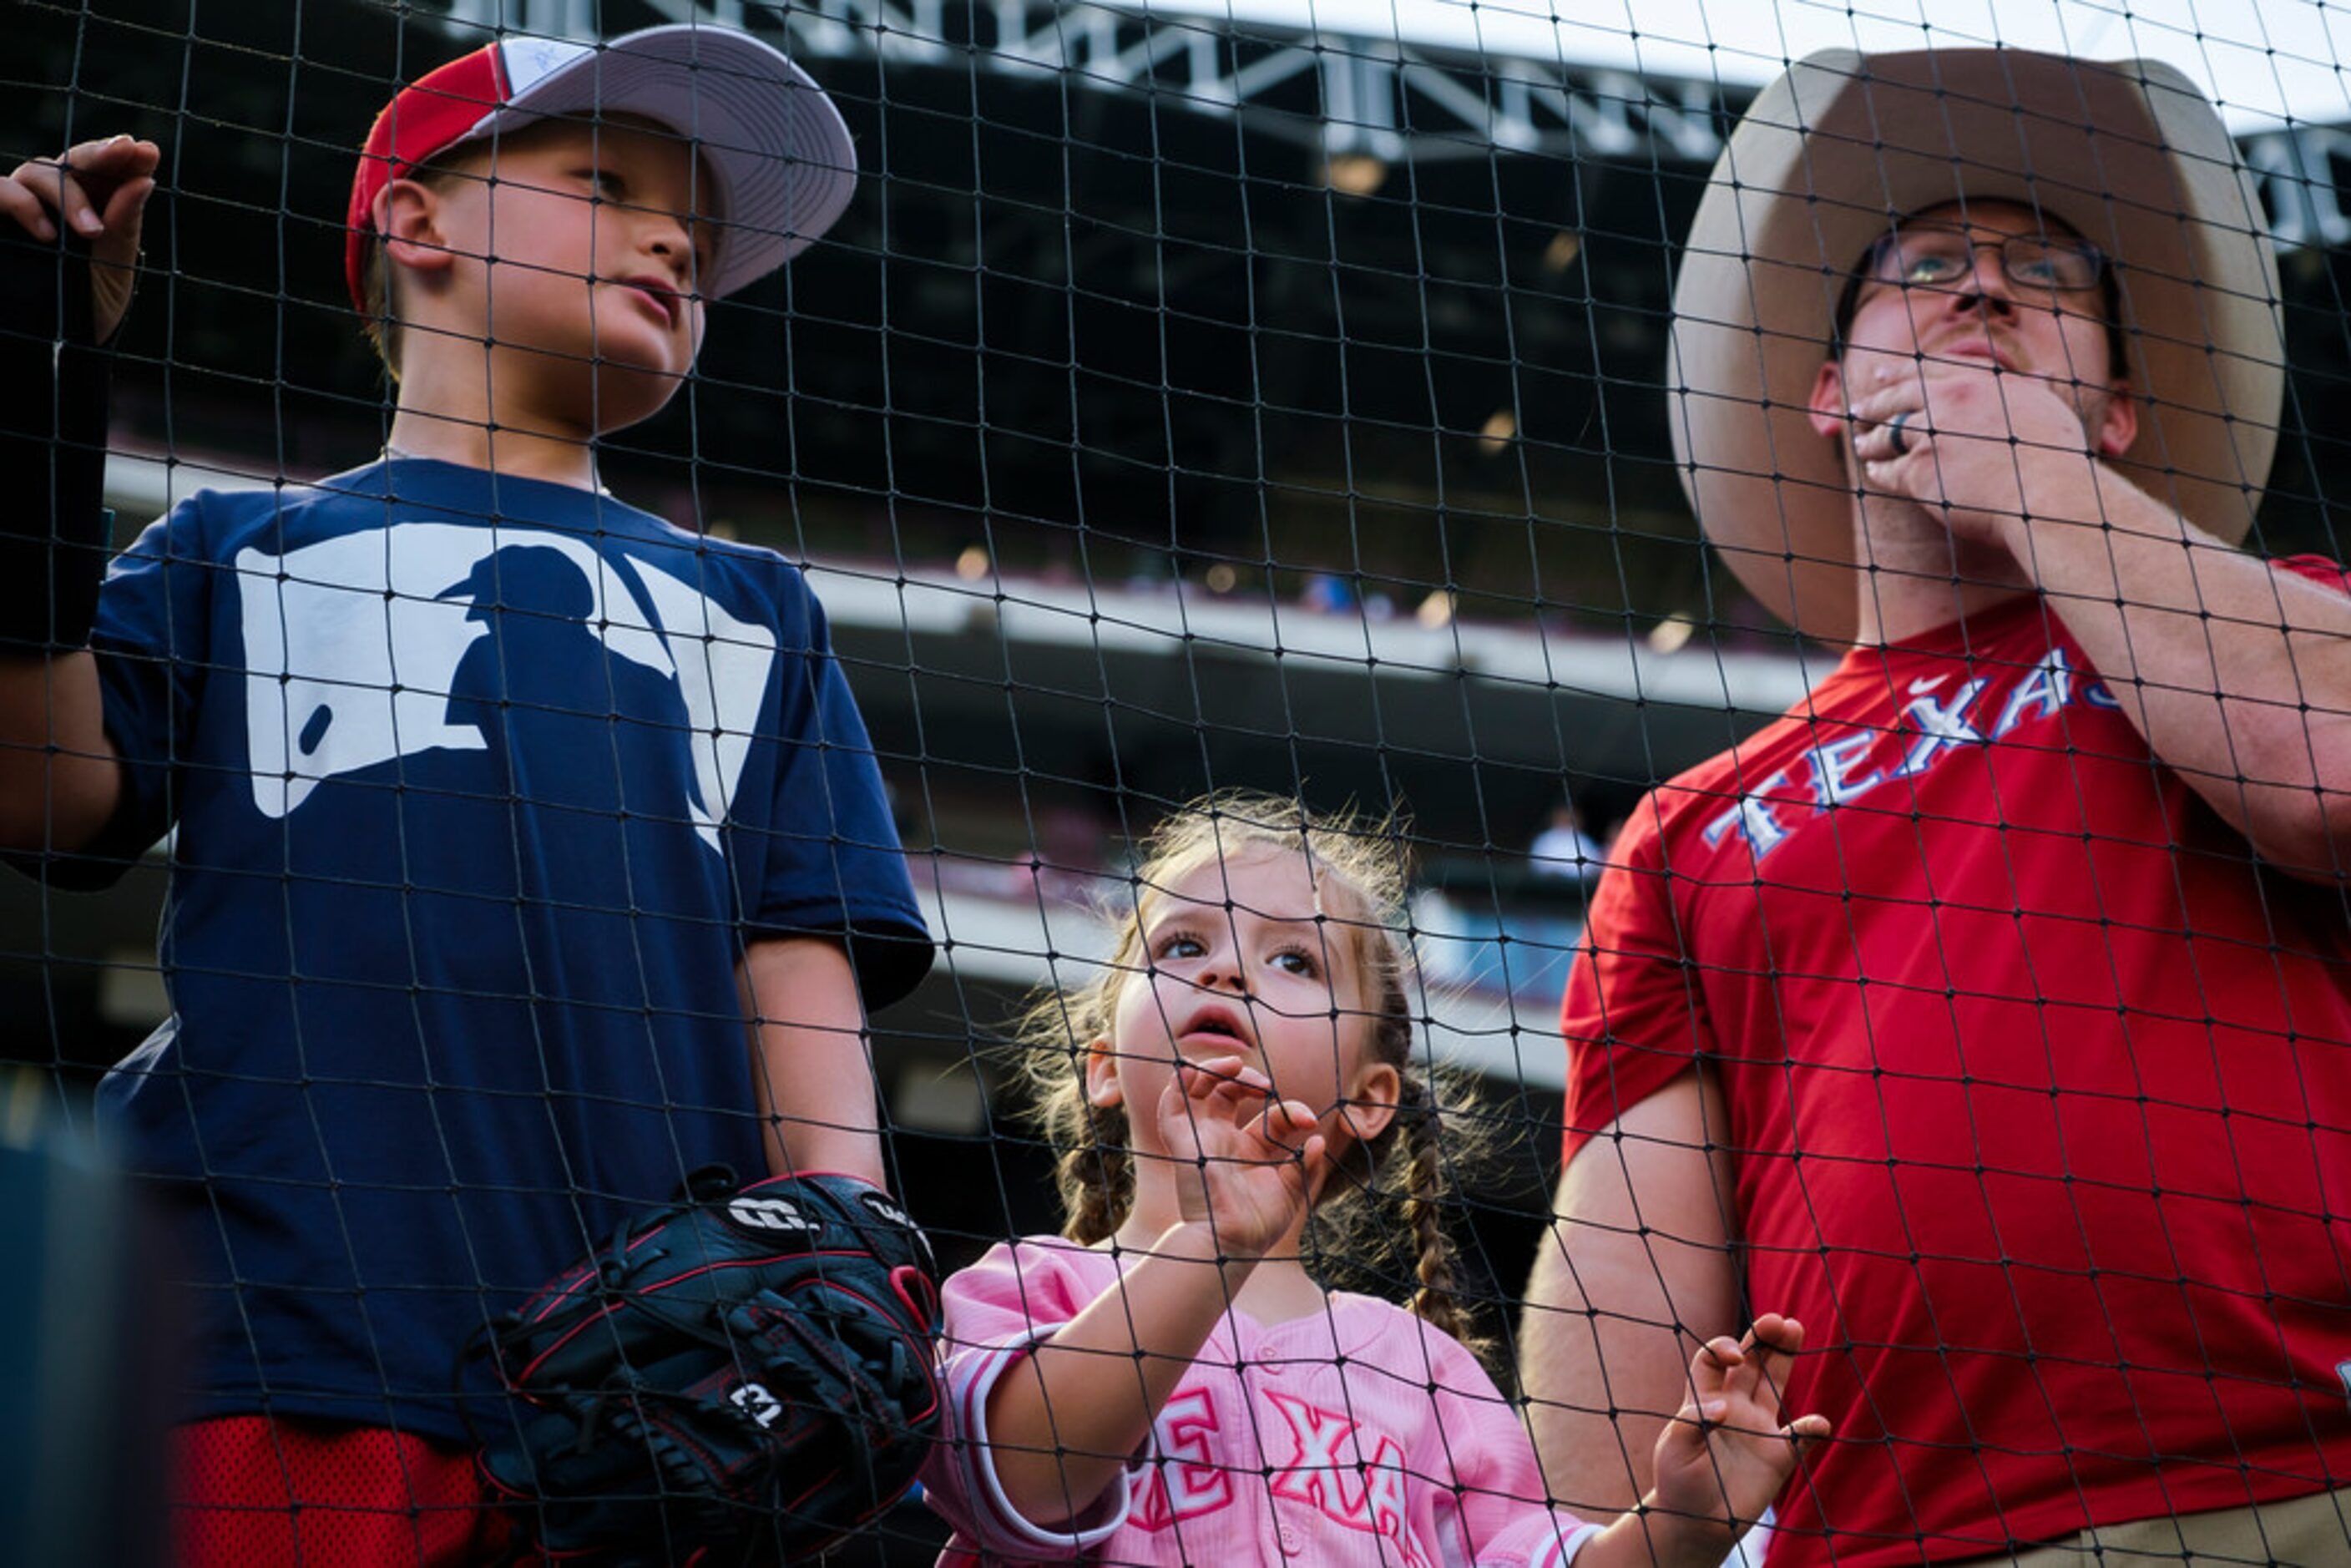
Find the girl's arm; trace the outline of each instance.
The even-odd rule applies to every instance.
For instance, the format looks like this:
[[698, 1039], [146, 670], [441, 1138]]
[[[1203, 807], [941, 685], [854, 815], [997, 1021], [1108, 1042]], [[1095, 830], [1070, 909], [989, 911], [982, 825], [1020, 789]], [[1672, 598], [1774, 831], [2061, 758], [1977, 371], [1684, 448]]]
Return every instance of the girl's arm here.
[[1156, 1113], [1165, 1155], [1159, 1172], [1137, 1171], [1138, 1212], [1149, 1216], [1145, 1197], [1173, 1177], [1176, 1222], [1139, 1241], [1130, 1235], [1125, 1251], [1143, 1255], [1071, 1321], [1035, 1345], [1022, 1366], [1006, 1370], [987, 1396], [986, 1414], [992, 1461], [1007, 1503], [1032, 1522], [1068, 1520], [1081, 1514], [1116, 1481], [1143, 1446], [1159, 1412], [1269, 1248], [1297, 1227], [1324, 1145], [1311, 1109], [1299, 1102], [1273, 1100], [1266, 1076], [1234, 1058], [1182, 1065], [1163, 1094]]
[[986, 1403], [990, 1457], [1006, 1501], [1026, 1520], [1044, 1523], [1077, 1518], [1115, 1483], [1144, 1444], [1154, 1422], [1255, 1262], [1228, 1256], [1219, 1270], [1217, 1239], [1206, 1223], [1183, 1221], [1162, 1232], [1141, 1260], [1123, 1269], [1121, 1279], [998, 1378]]

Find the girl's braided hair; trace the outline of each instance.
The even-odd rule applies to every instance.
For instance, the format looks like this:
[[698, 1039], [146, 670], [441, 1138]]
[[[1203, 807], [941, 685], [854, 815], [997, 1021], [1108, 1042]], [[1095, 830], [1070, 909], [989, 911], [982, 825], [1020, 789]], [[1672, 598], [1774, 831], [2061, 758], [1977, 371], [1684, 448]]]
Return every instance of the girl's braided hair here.
[[1412, 1239], [1410, 1310], [1483, 1356], [1492, 1349], [1471, 1326], [1456, 1250], [1444, 1223], [1464, 1116], [1452, 1086], [1414, 1059], [1415, 1017], [1409, 995], [1416, 967], [1404, 912], [1407, 872], [1399, 820], [1311, 812], [1295, 799], [1229, 790], [1199, 799], [1169, 816], [1138, 845], [1139, 864], [1108, 913], [1119, 933], [1113, 952], [1084, 985], [1039, 994], [1017, 1020], [1013, 1037], [1033, 1099], [1029, 1114], [1057, 1155], [1067, 1238], [1089, 1246], [1112, 1237], [1133, 1206], [1134, 1175], [1126, 1108], [1094, 1106], [1083, 1092], [1089, 1046], [1111, 1035], [1122, 987], [1151, 972], [1141, 924], [1144, 901], [1211, 865], [1280, 855], [1303, 855], [1311, 870], [1328, 940], [1351, 943], [1365, 994], [1366, 1056], [1397, 1070], [1401, 1086], [1395, 1116], [1375, 1137], [1350, 1146], [1313, 1205], [1302, 1249], [1310, 1273], [1328, 1288], [1336, 1279], [1395, 1281], [1400, 1236]]

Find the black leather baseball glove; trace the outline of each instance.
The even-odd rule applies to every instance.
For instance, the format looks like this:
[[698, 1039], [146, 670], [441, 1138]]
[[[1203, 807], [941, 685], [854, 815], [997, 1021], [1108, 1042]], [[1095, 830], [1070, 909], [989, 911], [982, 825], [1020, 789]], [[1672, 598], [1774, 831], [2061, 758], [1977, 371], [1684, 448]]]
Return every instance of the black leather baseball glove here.
[[809, 1557], [876, 1517], [907, 1490], [925, 1457], [941, 1416], [933, 1344], [939, 1327], [936, 1268], [926, 1239], [886, 1193], [850, 1176], [788, 1176], [738, 1188], [731, 1172], [716, 1166], [695, 1174], [677, 1205], [637, 1220], [499, 1323], [487, 1343], [496, 1371], [517, 1402], [496, 1430], [486, 1431], [479, 1464], [494, 1490], [511, 1501], [534, 1544], [555, 1561], [609, 1568], [767, 1563]]

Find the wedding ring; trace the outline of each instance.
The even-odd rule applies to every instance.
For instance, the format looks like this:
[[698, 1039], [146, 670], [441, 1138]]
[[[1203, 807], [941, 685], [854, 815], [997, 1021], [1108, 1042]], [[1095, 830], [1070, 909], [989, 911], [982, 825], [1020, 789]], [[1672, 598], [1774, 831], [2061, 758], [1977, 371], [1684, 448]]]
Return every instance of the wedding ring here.
[[1886, 425], [1895, 455], [1898, 457], [1907, 455], [1908, 445], [1905, 426], [1913, 411], [1902, 410], [1891, 418]]

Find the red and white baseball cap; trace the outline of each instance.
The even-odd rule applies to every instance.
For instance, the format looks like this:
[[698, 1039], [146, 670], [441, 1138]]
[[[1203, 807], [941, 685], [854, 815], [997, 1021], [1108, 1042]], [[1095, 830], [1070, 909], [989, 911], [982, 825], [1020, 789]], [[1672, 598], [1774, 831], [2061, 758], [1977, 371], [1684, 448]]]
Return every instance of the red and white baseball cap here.
[[349, 207], [346, 270], [352, 300], [364, 312], [364, 280], [377, 196], [391, 182], [451, 148], [552, 117], [592, 118], [618, 112], [643, 117], [692, 140], [713, 175], [719, 238], [701, 291], [710, 298], [727, 295], [780, 266], [819, 238], [841, 216], [855, 190], [856, 159], [848, 130], [837, 108], [811, 78], [777, 49], [739, 31], [713, 25], [654, 26], [596, 45], [528, 37], [506, 37], [435, 69], [402, 89], [378, 116], [359, 161]]

